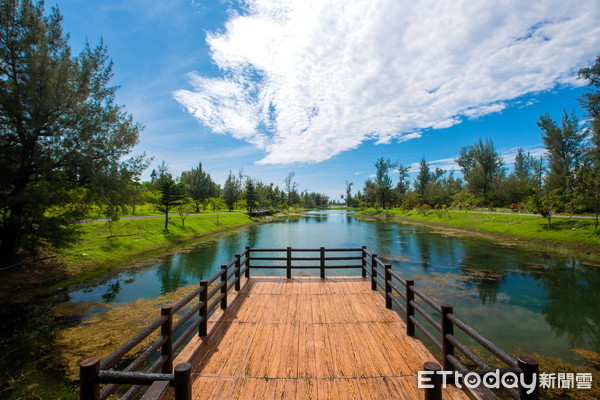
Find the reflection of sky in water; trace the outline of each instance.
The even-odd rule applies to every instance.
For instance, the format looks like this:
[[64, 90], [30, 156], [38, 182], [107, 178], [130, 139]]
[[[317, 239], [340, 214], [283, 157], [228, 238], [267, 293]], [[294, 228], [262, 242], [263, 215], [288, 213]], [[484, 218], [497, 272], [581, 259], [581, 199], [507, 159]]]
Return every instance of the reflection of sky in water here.
[[[308, 212], [305, 217], [249, 227], [204, 244], [189, 252], [171, 255], [147, 267], [114, 274], [80, 285], [69, 293], [72, 301], [127, 302], [140, 298], [153, 298], [184, 285], [195, 284], [217, 272], [222, 263], [227, 263], [247, 246], [258, 248], [279, 248], [358, 247], [365, 245], [378, 254], [405, 278], [414, 278], [417, 286], [439, 301], [453, 304], [456, 314], [501, 346], [512, 352], [517, 344], [531, 351], [571, 359], [570, 347], [585, 347], [600, 351], [600, 316], [596, 306], [600, 296], [600, 270], [578, 265], [577, 261], [541, 256], [536, 253], [498, 245], [485, 240], [447, 237], [409, 226], [357, 220], [340, 211]], [[329, 270], [326, 274], [358, 274], [360, 270]], [[256, 270], [252, 272], [285, 275], [285, 270]], [[293, 271], [296, 273], [319, 275], [318, 270]]]

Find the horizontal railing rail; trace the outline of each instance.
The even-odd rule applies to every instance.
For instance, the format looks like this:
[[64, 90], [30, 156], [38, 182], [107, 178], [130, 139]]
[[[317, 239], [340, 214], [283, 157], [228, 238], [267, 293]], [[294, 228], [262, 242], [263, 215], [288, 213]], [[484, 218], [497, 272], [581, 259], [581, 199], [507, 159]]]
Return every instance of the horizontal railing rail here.
[[[317, 249], [305, 248], [247, 248], [249, 261], [252, 261], [251, 269], [285, 269], [287, 278], [291, 278], [293, 270], [320, 269], [320, 278], [325, 278], [325, 271], [328, 269], [350, 269], [363, 268], [362, 263], [348, 264], [341, 263], [333, 264], [331, 262], [340, 262], [361, 261], [364, 257], [362, 253], [365, 248], [329, 248], [321, 247]], [[328, 256], [328, 253], [341, 253], [356, 253], [356, 255], [348, 256]], [[318, 253], [318, 256], [301, 256], [293, 255], [296, 253]], [[265, 253], [283, 253], [284, 255], [273, 256], [271, 255], [261, 255]], [[285, 264], [268, 264], [275, 261], [285, 261]], [[310, 264], [306, 262], [312, 262], [315, 264]]]
[[[104, 359], [94, 357], [84, 360], [80, 365], [80, 383], [81, 399], [104, 400], [118, 391], [121, 385], [132, 385], [121, 397], [122, 400], [134, 399], [142, 389], [156, 382], [165, 382], [174, 387], [176, 400], [191, 399], [191, 364], [183, 363], [173, 367], [174, 358], [195, 333], [204, 339], [208, 333], [208, 320], [218, 309], [227, 310], [229, 293], [233, 290], [240, 291], [242, 277], [250, 278], [251, 269], [285, 269], [287, 278], [291, 278], [292, 270], [303, 269], [320, 269], [320, 278], [325, 278], [327, 269], [360, 269], [362, 277], [370, 280], [372, 290], [379, 291], [383, 294], [387, 309], [399, 309], [405, 317], [407, 336], [415, 337], [417, 329], [439, 352], [439, 358], [444, 370], [464, 373], [471, 372], [481, 375], [495, 370], [490, 364], [457, 337], [454, 332], [455, 327], [489, 353], [503, 366], [499, 368], [501, 376], [510, 372], [524, 374], [526, 382], [530, 383], [538, 372], [537, 361], [527, 357], [513, 357], [456, 316], [451, 305], [439, 303], [415, 287], [414, 280], [403, 278], [375, 253], [363, 246], [359, 248], [246, 248], [209, 278], [201, 281], [199, 287], [172, 306], [162, 306], [160, 316]], [[522, 386], [518, 390], [507, 388], [507, 394], [516, 399], [535, 399], [539, 398], [537, 388], [529, 395]], [[496, 395], [488, 389], [480, 388], [477, 396], [483, 399], [498, 399]], [[435, 384], [433, 389], [428, 389], [426, 396], [441, 396], [439, 385]], [[425, 370], [436, 371], [442, 367], [428, 361], [424, 366]], [[132, 360], [123, 365], [127, 355], [143, 345]], [[297, 253], [316, 253], [304, 256]], [[457, 357], [457, 352], [462, 355], [462, 360]]]

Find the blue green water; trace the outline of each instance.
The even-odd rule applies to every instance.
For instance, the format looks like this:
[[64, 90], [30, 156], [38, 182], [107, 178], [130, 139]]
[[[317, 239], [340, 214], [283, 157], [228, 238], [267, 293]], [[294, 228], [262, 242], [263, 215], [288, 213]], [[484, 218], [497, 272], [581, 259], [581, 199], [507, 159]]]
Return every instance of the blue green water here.
[[[48, 323], [48, 307], [64, 302], [126, 303], [140, 298], [153, 298], [211, 276], [245, 247], [282, 248], [289, 246], [299, 248], [338, 247], [354, 248], [364, 245], [388, 262], [404, 277], [414, 279], [417, 285], [437, 300], [454, 306], [455, 314], [513, 355], [521, 350], [577, 361], [570, 349], [584, 348], [600, 352], [600, 268], [586, 265], [573, 258], [562, 258], [500, 245], [484, 239], [450, 237], [412, 226], [389, 223], [360, 221], [343, 211], [310, 212], [299, 218], [248, 227], [205, 243], [188, 251], [167, 256], [146, 266], [127, 269], [58, 290], [27, 304], [16, 305], [20, 313], [2, 311], [1, 343], [11, 346], [16, 337], [22, 342], [45, 340], [51, 342], [52, 330], [82, 322], [85, 316], [65, 321], [53, 319]], [[280, 270], [264, 270], [251, 272], [285, 274]], [[344, 274], [360, 272], [344, 270]], [[43, 319], [47, 324], [35, 323]]]

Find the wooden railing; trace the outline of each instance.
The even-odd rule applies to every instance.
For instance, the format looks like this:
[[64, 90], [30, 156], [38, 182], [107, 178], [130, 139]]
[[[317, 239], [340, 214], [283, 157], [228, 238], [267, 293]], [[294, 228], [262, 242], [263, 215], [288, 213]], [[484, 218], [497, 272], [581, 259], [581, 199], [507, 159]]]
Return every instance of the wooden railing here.
[[[156, 382], [165, 381], [175, 387], [175, 400], [191, 400], [190, 363], [183, 363], [173, 367], [174, 357], [195, 333], [204, 338], [207, 334], [207, 324], [210, 317], [218, 308], [226, 309], [228, 304], [228, 293], [233, 289], [239, 291], [242, 274], [249, 276], [248, 259], [249, 250], [247, 248], [243, 253], [237, 254], [229, 264], [223, 264], [220, 270], [209, 279], [200, 281], [200, 286], [173, 306], [163, 306], [159, 317], [103, 360], [96, 357], [87, 359], [80, 364], [80, 399], [85, 400], [105, 399], [118, 390], [121, 384], [134, 385], [122, 395], [121, 400], [133, 399], [143, 388]], [[124, 366], [118, 364], [126, 355], [156, 332], [160, 332], [158, 338], [150, 343], [130, 362]], [[187, 306], [192, 307], [173, 324], [173, 315]], [[101, 390], [100, 384], [106, 384]], [[118, 365], [120, 370], [113, 369]], [[157, 359], [150, 364], [152, 358]]]
[[[538, 362], [532, 358], [523, 356], [515, 358], [454, 315], [452, 304], [440, 304], [420, 290], [416, 288], [414, 280], [402, 278], [396, 271], [392, 270], [391, 265], [383, 262], [377, 255], [363, 248], [364, 261], [366, 268], [362, 271], [371, 278], [372, 290], [382, 290], [385, 299], [387, 308], [392, 309], [394, 305], [404, 314], [406, 323], [406, 335], [415, 337], [415, 327], [419, 330], [440, 353], [440, 361], [445, 371], [457, 371], [463, 374], [474, 372], [481, 376], [499, 369], [500, 377], [510, 372], [519, 375], [523, 374], [526, 383], [530, 383], [538, 376]], [[472, 338], [476, 343], [491, 354], [498, 362], [505, 366], [501, 368], [493, 368], [469, 347], [459, 340], [455, 334], [455, 328]], [[519, 385], [519, 390], [508, 388], [503, 388], [513, 399], [539, 399], [537, 384], [535, 388], [531, 393], [527, 393], [525, 387]], [[477, 397], [485, 399], [499, 399], [492, 391], [482, 386], [476, 390]], [[457, 356], [458, 351], [478, 368], [470, 370]], [[421, 322], [417, 317], [416, 313], [422, 317]]]
[[[292, 270], [319, 269], [321, 279], [325, 278], [327, 269], [360, 269], [362, 277], [370, 278], [372, 290], [381, 291], [385, 299], [386, 307], [392, 309], [396, 306], [405, 316], [407, 336], [415, 336], [415, 327], [441, 352], [440, 361], [445, 371], [472, 372], [482, 375], [495, 370], [454, 335], [455, 327], [469, 336], [506, 366], [500, 369], [501, 374], [512, 372], [525, 375], [526, 382], [531, 382], [539, 370], [536, 360], [525, 357], [514, 358], [454, 315], [452, 305], [440, 304], [415, 287], [414, 281], [403, 278], [375, 254], [363, 248], [338, 248], [296, 249], [289, 247], [280, 249], [252, 248], [247, 247], [241, 254], [236, 254], [231, 262], [221, 265], [221, 269], [209, 279], [200, 281], [200, 286], [173, 306], [163, 306], [159, 317], [103, 360], [96, 357], [86, 359], [80, 365], [80, 391], [82, 400], [106, 399], [117, 391], [120, 385], [133, 385], [122, 395], [121, 400], [132, 399], [146, 386], [162, 381], [175, 387], [175, 400], [190, 400], [191, 396], [190, 363], [183, 363], [173, 367], [174, 357], [195, 333], [205, 338], [209, 319], [219, 306], [224, 311], [228, 305], [228, 293], [234, 289], [239, 292], [242, 276], [250, 278], [251, 269], [285, 269], [287, 278], [292, 278]], [[149, 344], [130, 362], [124, 366], [119, 363], [131, 351], [158, 331], [160, 336]], [[508, 394], [515, 399], [538, 399], [537, 388], [528, 395], [522, 387], [518, 390], [507, 389]], [[426, 398], [434, 399], [441, 398], [441, 387], [437, 384], [426, 392]], [[489, 389], [479, 388], [476, 395], [483, 399], [498, 399]], [[470, 369], [455, 356], [458, 350], [479, 369]], [[173, 315], [186, 307], [192, 307], [173, 324]], [[426, 370], [437, 371], [440, 367], [428, 361], [424, 366]], [[415, 311], [427, 322], [434, 332], [418, 319]]]

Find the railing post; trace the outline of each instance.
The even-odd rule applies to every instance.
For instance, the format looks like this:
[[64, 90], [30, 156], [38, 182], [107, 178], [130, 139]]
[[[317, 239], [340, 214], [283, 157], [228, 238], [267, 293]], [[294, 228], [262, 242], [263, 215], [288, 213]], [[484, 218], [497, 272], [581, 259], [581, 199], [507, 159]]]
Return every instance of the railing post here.
[[161, 355], [163, 358], [163, 363], [161, 369], [161, 373], [172, 373], [173, 365], [173, 352], [172, 341], [173, 337], [172, 326], [172, 306], [161, 306], [161, 316], [167, 316], [167, 320], [161, 325], [161, 336], [166, 337], [167, 339], [161, 348]]
[[240, 278], [241, 263], [241, 255], [236, 253], [235, 258], [236, 256], [235, 267], [235, 290], [239, 292], [240, 290], [240, 283], [241, 277]]
[[207, 336], [208, 311], [207, 313], [208, 305], [207, 297], [208, 293], [208, 281], [203, 279], [200, 283], [201, 289], [199, 296], [199, 300], [201, 304], [199, 311], [199, 316], [202, 320], [199, 326], [199, 336], [203, 337]]
[[80, 400], [97, 400], [100, 398], [99, 393], [99, 384], [97, 380], [100, 368], [100, 359], [97, 357], [93, 357], [85, 360], [80, 363]]
[[361, 253], [362, 257], [361, 262], [361, 266], [362, 268], [361, 273], [363, 278], [366, 278], [367, 274], [366, 273], [366, 246], [362, 246]]
[[442, 378], [439, 373], [441, 369], [440, 365], [434, 362], [426, 362], [423, 366], [424, 371], [433, 372], [430, 376], [429, 387], [425, 389], [425, 393], [424, 400], [442, 400]]
[[371, 289], [373, 290], [377, 290], [377, 285], [376, 278], [377, 274], [376, 263], [377, 254], [373, 253], [372, 252], [371, 261]]
[[406, 307], [406, 332], [407, 336], [414, 337], [415, 333], [415, 327], [411, 317], [414, 317], [414, 306], [410, 303], [414, 301], [414, 294], [412, 288], [414, 285], [414, 280], [408, 280], [408, 278], [405, 282]]
[[325, 249], [324, 247], [320, 247], [320, 277], [321, 279], [325, 279]]
[[447, 318], [448, 314], [452, 314], [453, 310], [452, 306], [448, 304], [441, 304], [441, 316], [442, 338], [442, 344], [443, 366], [444, 370], [449, 371], [454, 370], [454, 367], [448, 359], [450, 355], [454, 356], [454, 345], [447, 339], [447, 335], [454, 335], [453, 325], [451, 321]]
[[175, 400], [192, 400], [191, 364], [186, 362], [177, 365], [174, 370], [174, 384]]
[[386, 308], [388, 309], [392, 309], [392, 303], [391, 280], [391, 264], [385, 264], [385, 292]]
[[246, 264], [245, 276], [246, 278], [250, 278], [250, 247], [248, 246], [245, 247], [247, 256], [246, 254], [247, 259]]
[[287, 247], [287, 266], [286, 275], [287, 279], [291, 279], [291, 265], [292, 261], [291, 258], [291, 254], [292, 252], [291, 247]]
[[524, 356], [518, 356], [517, 359], [517, 363], [523, 374], [523, 379], [525, 383], [529, 385], [533, 382], [536, 382], [533, 390], [531, 393], [527, 393], [527, 389], [523, 386], [519, 386], [519, 392], [521, 400], [539, 400], [539, 388], [537, 382], [537, 378], [539, 373], [539, 366], [537, 360], [530, 357]]
[[221, 277], [221, 282], [223, 285], [220, 291], [223, 296], [220, 303], [220, 308], [222, 309], [226, 309], [227, 307], [227, 285], [228, 287], [227, 280], [227, 266], [228, 265], [224, 264], [220, 266], [222, 270]]

